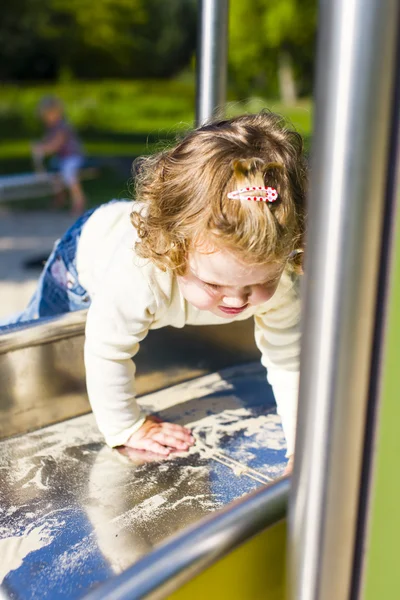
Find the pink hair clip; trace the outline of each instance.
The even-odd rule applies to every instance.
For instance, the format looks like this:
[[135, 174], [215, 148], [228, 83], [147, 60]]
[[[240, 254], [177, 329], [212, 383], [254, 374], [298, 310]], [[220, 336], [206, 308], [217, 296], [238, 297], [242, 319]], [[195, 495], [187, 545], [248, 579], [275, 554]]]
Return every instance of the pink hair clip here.
[[[270, 203], [275, 202], [278, 198], [278, 193], [276, 189], [272, 187], [263, 187], [250, 187], [244, 188], [230, 192], [227, 195], [229, 199], [249, 200], [258, 201], [268, 202]], [[262, 191], [265, 195], [249, 195], [252, 193]]]

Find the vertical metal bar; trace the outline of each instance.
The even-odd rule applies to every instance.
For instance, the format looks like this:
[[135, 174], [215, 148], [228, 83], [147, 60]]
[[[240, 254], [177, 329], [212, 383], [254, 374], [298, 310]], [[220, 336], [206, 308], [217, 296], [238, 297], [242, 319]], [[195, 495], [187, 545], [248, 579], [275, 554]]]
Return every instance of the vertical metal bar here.
[[228, 28], [229, 0], [199, 0], [199, 18], [197, 66], [196, 123], [197, 127], [207, 121], [218, 112], [223, 111], [226, 98], [227, 64]]
[[309, 212], [310, 218], [306, 259], [304, 328], [295, 469], [289, 519], [289, 566], [291, 598], [298, 600], [347, 600], [350, 596], [362, 457], [369, 384], [372, 347], [387, 170], [390, 122], [395, 74], [395, 54], [399, 7], [399, 0], [321, 0], [317, 76], [316, 118]]

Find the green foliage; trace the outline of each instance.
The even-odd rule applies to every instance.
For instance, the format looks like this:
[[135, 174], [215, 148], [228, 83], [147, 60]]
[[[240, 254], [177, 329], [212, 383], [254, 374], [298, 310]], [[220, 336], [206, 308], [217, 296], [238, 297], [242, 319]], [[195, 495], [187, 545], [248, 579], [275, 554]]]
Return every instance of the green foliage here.
[[[6, 81], [19, 80], [45, 80], [65, 82], [75, 79], [87, 79], [168, 78], [176, 75], [183, 69], [192, 69], [196, 45], [197, 0], [98, 0], [94, 3], [90, 0], [14, 0], [4, 4], [0, 21], [0, 78]], [[230, 82], [235, 93], [244, 96], [255, 92], [275, 98], [279, 92], [279, 69], [283, 56], [288, 60], [301, 95], [311, 94], [316, 22], [316, 0], [230, 0], [229, 45]]]
[[240, 0], [230, 0], [229, 55], [232, 80], [238, 90], [258, 89], [271, 96], [278, 95], [278, 82], [277, 78], [279, 55], [283, 49], [291, 57], [300, 90], [309, 95], [311, 91], [311, 86], [316, 25], [316, 0], [253, 0], [247, 3]]
[[295, 48], [313, 42], [316, 25], [316, 2], [313, 0], [280, 0], [278, 3], [273, 0], [263, 0], [264, 9], [263, 20], [263, 24], [268, 46], [278, 48], [283, 45], [291, 45]]
[[[0, 147], [0, 159], [29, 155], [29, 141], [41, 135], [42, 127], [37, 117], [36, 106], [42, 96], [48, 94], [56, 95], [64, 101], [68, 117], [84, 138], [88, 152], [103, 155], [134, 155], [153, 150], [158, 141], [173, 137], [177, 132], [186, 130], [194, 125], [195, 86], [193, 77], [189, 79], [133, 81], [116, 80], [92, 82], [73, 82], [57, 84], [23, 86], [3, 85], [0, 100], [0, 129], [2, 133]], [[300, 102], [295, 106], [288, 108], [276, 102], [254, 96], [244, 101], [231, 101], [227, 107], [227, 114], [231, 116], [246, 112], [257, 112], [264, 108], [269, 108], [290, 118], [303, 135], [309, 135], [311, 124], [311, 106], [308, 100]]]
[[121, 134], [146, 132], [158, 134], [162, 129], [167, 132], [181, 122], [187, 128], [193, 125], [195, 99], [194, 78], [188, 81], [162, 80], [141, 80], [135, 81], [113, 80], [105, 80], [94, 82], [84, 82], [74, 81], [66, 83], [28, 86], [3, 85], [0, 100], [0, 127], [3, 139], [30, 136], [35, 137], [41, 134], [41, 125], [37, 117], [36, 106], [42, 96], [50, 94], [55, 95], [64, 101], [68, 116], [80, 131], [93, 134], [97, 132]]
[[195, 47], [195, 25], [196, 11], [195, 0], [98, 0], [94, 3], [90, 0], [16, 0], [2, 8], [2, 18], [0, 22], [0, 54], [8, 59], [0, 62], [0, 77], [4, 79], [50, 79], [59, 78], [61, 74], [69, 73], [76, 77], [95, 78], [100, 76], [167, 77], [176, 73], [189, 63]]

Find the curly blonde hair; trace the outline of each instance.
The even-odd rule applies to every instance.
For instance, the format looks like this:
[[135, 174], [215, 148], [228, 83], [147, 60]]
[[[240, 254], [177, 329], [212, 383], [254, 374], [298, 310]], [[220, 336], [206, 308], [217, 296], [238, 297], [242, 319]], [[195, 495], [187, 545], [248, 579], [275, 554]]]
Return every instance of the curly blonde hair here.
[[[185, 274], [188, 250], [203, 244], [232, 251], [242, 262], [253, 264], [288, 261], [297, 270], [301, 268], [293, 257], [302, 251], [305, 219], [305, 197], [307, 176], [302, 137], [289, 126], [280, 115], [264, 111], [258, 114], [245, 115], [227, 120], [215, 121], [192, 131], [174, 147], [142, 160], [137, 171], [135, 183], [137, 199], [144, 203], [146, 209], [132, 212], [131, 218], [140, 238], [135, 250], [141, 257], [149, 259], [163, 270], [172, 269], [179, 275]], [[279, 193], [278, 201], [272, 203], [228, 199], [227, 194], [241, 187], [273, 186]]]

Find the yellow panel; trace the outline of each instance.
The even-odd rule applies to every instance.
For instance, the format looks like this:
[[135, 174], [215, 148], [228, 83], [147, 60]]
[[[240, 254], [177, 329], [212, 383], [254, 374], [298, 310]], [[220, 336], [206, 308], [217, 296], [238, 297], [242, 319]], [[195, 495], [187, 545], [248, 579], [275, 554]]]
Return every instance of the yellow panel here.
[[167, 598], [172, 600], [283, 600], [285, 596], [285, 562], [286, 540], [286, 522], [281, 522], [259, 534], [196, 577]]

